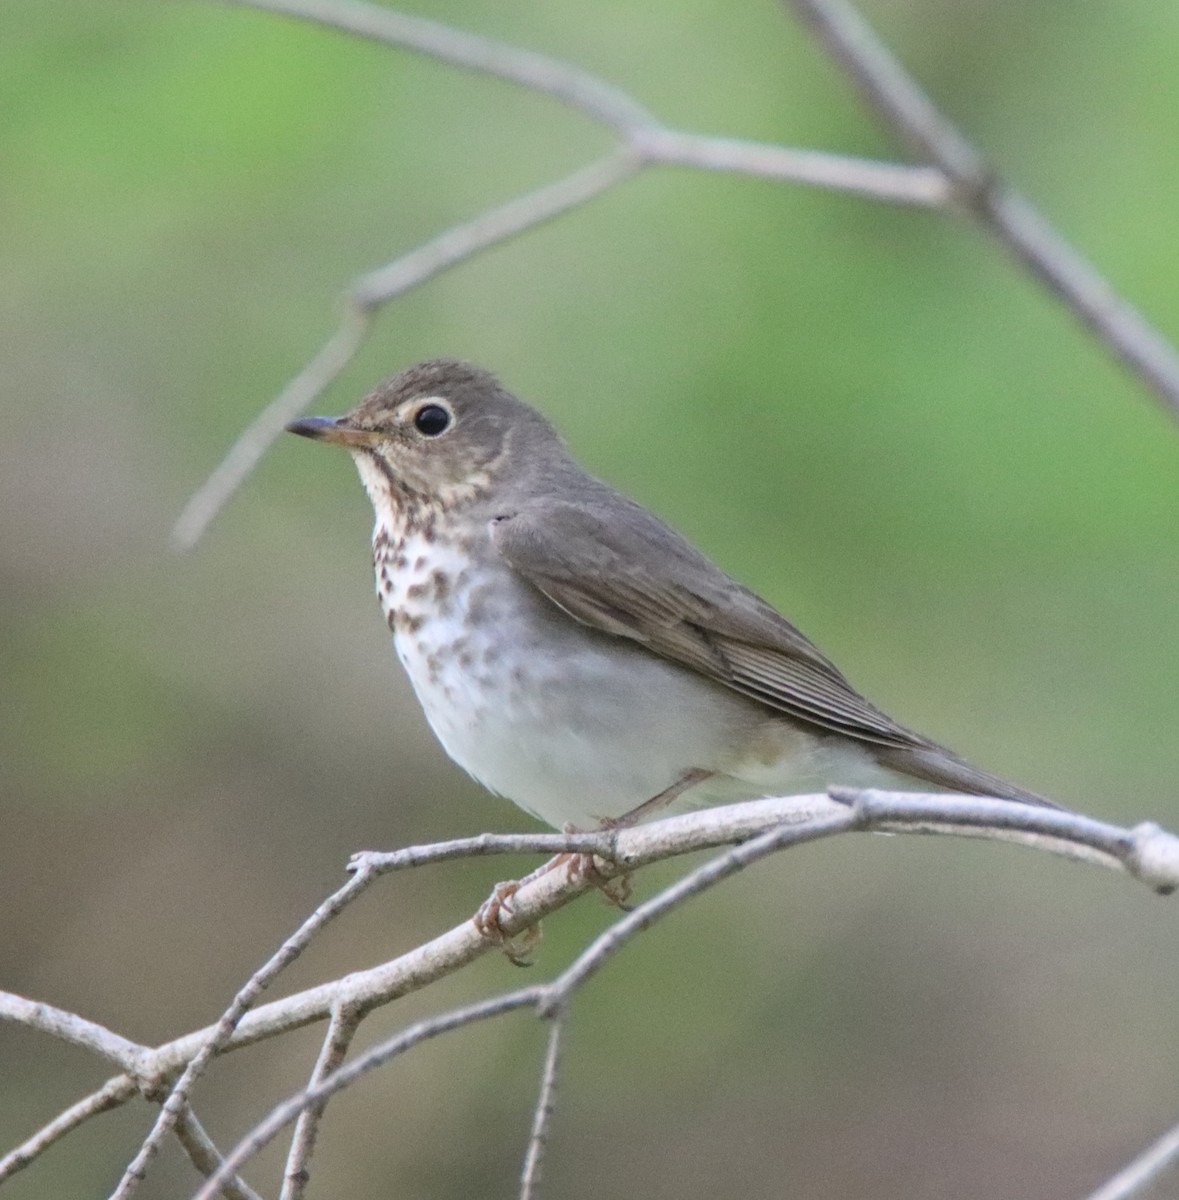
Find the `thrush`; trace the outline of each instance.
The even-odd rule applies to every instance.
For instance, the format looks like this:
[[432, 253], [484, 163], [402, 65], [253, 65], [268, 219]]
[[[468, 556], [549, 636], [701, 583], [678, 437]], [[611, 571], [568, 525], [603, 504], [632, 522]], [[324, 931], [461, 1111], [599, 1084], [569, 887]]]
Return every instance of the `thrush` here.
[[384, 382], [343, 418], [305, 418], [286, 426], [293, 433], [342, 446], [351, 453], [376, 515], [371, 548], [378, 596], [397, 651], [430, 725], [449, 756], [482, 784], [554, 827], [584, 830], [637, 820], [661, 810], [850, 785], [898, 786], [986, 795], [1046, 806], [1052, 802], [971, 765], [944, 747], [896, 722], [857, 692], [833, 663], [771, 605], [737, 582], [650, 511], [580, 468], [549, 421], [480, 368], [453, 359], [414, 365]]

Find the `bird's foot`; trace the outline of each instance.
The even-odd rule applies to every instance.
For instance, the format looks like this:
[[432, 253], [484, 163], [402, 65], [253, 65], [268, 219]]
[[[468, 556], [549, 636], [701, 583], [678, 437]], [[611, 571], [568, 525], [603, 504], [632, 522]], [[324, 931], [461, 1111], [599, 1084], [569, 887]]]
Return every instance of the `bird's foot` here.
[[537, 871], [521, 880], [500, 881], [494, 886], [490, 895], [474, 914], [473, 922], [480, 935], [489, 942], [499, 947], [508, 959], [516, 966], [524, 967], [532, 965], [534, 952], [543, 937], [539, 923], [529, 927], [515, 935], [506, 934], [500, 922], [501, 914], [511, 915], [513, 910], [512, 899], [523, 884], [536, 876]]
[[573, 853], [557, 857], [567, 860], [563, 863], [569, 882], [594, 886], [608, 902], [625, 911], [631, 910], [629, 903], [632, 893], [632, 881], [629, 873], [608, 878], [597, 864], [606, 861], [591, 853]]
[[563, 870], [569, 883], [595, 887], [613, 905], [628, 912], [632, 888], [630, 874], [607, 878], [598, 864], [608, 861], [589, 853], [566, 853], [558, 854], [519, 880], [501, 881], [495, 885], [489, 897], [474, 914], [473, 923], [482, 937], [500, 948], [516, 966], [532, 965], [532, 955], [543, 936], [539, 923], [513, 935], [508, 935], [501, 925], [501, 915], [512, 916], [513, 899], [521, 887], [555, 870]]

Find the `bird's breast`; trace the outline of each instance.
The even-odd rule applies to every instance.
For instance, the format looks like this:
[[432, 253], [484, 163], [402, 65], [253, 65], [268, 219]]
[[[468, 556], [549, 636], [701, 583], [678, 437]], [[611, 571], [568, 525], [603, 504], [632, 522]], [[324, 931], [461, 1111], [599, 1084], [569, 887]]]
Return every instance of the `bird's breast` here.
[[529, 635], [521, 619], [518, 586], [505, 566], [495, 560], [489, 543], [437, 536], [432, 528], [382, 536], [379, 530], [374, 540], [374, 566], [378, 596], [398, 654], [432, 728], [452, 758], [481, 779], [480, 763], [494, 734], [495, 714], [507, 712], [512, 691], [525, 678]]
[[565, 614], [499, 559], [489, 542], [471, 545], [414, 532], [374, 541], [377, 589], [398, 653], [429, 722], [448, 754], [483, 784], [558, 827], [568, 822], [589, 829], [602, 817], [617, 817], [668, 787], [690, 769], [714, 763], [749, 719], [753, 706], [693, 672], [666, 661], [623, 639], [592, 630]]

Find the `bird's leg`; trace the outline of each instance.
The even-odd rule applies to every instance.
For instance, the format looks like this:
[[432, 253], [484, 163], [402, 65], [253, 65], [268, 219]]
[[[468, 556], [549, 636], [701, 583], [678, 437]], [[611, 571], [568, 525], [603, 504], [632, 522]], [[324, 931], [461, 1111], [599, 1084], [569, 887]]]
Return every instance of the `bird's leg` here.
[[[476, 928], [484, 938], [500, 946], [506, 955], [516, 966], [531, 966], [530, 955], [543, 936], [539, 923], [514, 938], [507, 937], [499, 924], [500, 913], [512, 913], [512, 899], [521, 887], [557, 869], [565, 868], [571, 882], [582, 881], [593, 884], [618, 903], [608, 890], [612, 882], [603, 877], [594, 865], [594, 855], [585, 853], [561, 852], [518, 880], [499, 881], [493, 888], [490, 896], [479, 908], [473, 918]], [[568, 822], [561, 831], [567, 836], [582, 832]], [[610, 828], [603, 820], [601, 828]]]
[[[479, 908], [473, 918], [476, 928], [483, 937], [501, 947], [512, 962], [520, 966], [529, 965], [530, 956], [541, 938], [540, 925], [534, 926], [513, 940], [506, 936], [499, 923], [501, 912], [512, 910], [512, 898], [521, 887], [558, 868], [564, 868], [570, 881], [587, 883], [597, 888], [611, 903], [626, 911], [632, 890], [629, 873], [607, 879], [596, 864], [597, 856], [591, 853], [562, 852], [519, 880], [502, 881], [496, 884], [487, 900]], [[692, 769], [669, 787], [617, 818], [600, 818], [599, 829], [616, 830], [636, 825], [669, 805], [687, 790], [711, 776], [713, 772], [702, 769]], [[580, 831], [567, 824], [562, 831], [569, 835]]]
[[617, 818], [602, 820], [602, 827], [612, 829], [632, 827], [663, 809], [692, 787], [711, 777], [715, 772], [700, 768], [692, 768], [673, 784], [628, 812]]
[[[604, 830], [617, 830], [637, 825], [667, 807], [686, 791], [711, 776], [713, 772], [698, 767], [685, 773], [681, 778], [659, 793], [617, 818], [602, 818], [599, 826]], [[629, 872], [607, 880], [598, 869], [594, 854], [572, 854], [565, 856], [568, 860], [567, 868], [570, 878], [583, 880], [593, 885], [614, 905], [628, 911], [633, 887]]]

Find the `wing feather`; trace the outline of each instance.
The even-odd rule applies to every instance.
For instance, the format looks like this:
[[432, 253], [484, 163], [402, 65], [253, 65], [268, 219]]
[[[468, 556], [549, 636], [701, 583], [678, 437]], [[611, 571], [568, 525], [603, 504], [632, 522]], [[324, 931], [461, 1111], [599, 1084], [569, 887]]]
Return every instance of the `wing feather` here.
[[510, 567], [570, 616], [602, 632], [630, 639], [767, 706], [824, 729], [883, 746], [922, 747], [933, 745], [895, 722], [860, 695], [808, 639], [774, 609], [728, 576], [650, 513], [615, 493], [607, 491], [606, 517], [595, 515], [589, 506], [550, 501], [535, 502], [511, 516], [497, 518], [491, 525], [492, 542]]

